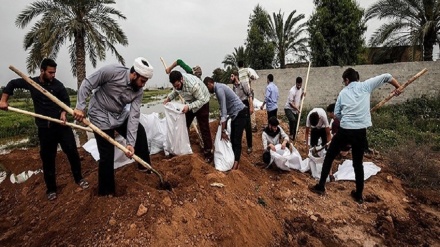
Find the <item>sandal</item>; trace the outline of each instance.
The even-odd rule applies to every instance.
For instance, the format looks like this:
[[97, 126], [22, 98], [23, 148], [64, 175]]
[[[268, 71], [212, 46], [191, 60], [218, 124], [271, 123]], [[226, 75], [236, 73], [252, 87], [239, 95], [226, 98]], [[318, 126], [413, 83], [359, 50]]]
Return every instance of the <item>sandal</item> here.
[[50, 201], [52, 201], [56, 199], [57, 197], [56, 192], [51, 192], [47, 194], [47, 199]]
[[83, 190], [88, 188], [89, 187], [89, 183], [86, 181], [87, 180], [81, 179], [78, 184]]

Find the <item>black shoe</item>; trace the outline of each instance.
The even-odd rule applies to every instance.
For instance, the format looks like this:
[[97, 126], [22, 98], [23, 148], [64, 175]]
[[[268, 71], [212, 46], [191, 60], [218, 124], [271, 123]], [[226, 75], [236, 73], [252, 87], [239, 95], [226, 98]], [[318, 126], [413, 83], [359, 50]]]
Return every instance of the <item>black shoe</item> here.
[[318, 185], [320, 184], [317, 184], [313, 186], [309, 186], [309, 190], [314, 193], [320, 195], [324, 195], [325, 193], [325, 188], [324, 188], [320, 186]]
[[139, 166], [137, 168], [139, 172], [147, 173], [150, 174], [152, 173], [151, 169], [149, 169], [141, 165], [137, 165]]
[[364, 200], [363, 202], [363, 197], [358, 195], [355, 190], [352, 190], [351, 192], [351, 196], [354, 200], [356, 202], [359, 204], [363, 204]]

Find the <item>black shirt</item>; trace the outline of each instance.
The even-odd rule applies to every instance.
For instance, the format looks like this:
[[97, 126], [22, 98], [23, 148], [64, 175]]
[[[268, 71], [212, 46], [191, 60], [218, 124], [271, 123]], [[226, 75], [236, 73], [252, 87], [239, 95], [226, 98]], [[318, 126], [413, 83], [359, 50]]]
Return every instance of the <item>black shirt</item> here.
[[[9, 95], [13, 95], [13, 91], [17, 88], [21, 88], [29, 90], [34, 104], [35, 113], [47, 116], [52, 118], [59, 119], [63, 109], [46, 96], [31, 85], [22, 78], [18, 78], [10, 81], [2, 92]], [[70, 107], [70, 99], [68, 95], [67, 91], [62, 83], [58, 80], [54, 78], [50, 83], [45, 82], [41, 82], [39, 77], [30, 78], [37, 83], [50, 93], [68, 106]], [[35, 122], [38, 127], [47, 128], [56, 123], [46, 120], [38, 118], [35, 118]]]

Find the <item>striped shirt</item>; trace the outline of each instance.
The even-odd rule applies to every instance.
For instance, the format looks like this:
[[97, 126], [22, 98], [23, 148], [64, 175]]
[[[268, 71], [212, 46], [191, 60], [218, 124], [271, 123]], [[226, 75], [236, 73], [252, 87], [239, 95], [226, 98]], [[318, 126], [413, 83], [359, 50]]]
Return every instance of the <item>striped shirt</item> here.
[[209, 102], [210, 96], [208, 89], [204, 83], [197, 77], [193, 75], [189, 74], [183, 74], [183, 83], [181, 91], [174, 88], [172, 92], [168, 95], [168, 99], [171, 100], [175, 99], [179, 94], [183, 98], [188, 105], [189, 109], [193, 111], [193, 112], [197, 112], [202, 106]]

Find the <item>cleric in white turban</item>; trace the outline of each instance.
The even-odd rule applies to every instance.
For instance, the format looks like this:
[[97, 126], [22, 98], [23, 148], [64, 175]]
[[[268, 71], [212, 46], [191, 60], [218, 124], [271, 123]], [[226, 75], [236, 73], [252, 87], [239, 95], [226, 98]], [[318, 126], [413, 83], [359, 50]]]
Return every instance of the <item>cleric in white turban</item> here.
[[148, 60], [142, 57], [139, 57], [135, 59], [133, 66], [135, 71], [140, 75], [148, 79], [151, 79], [153, 76], [153, 68], [149, 62], [148, 61]]

